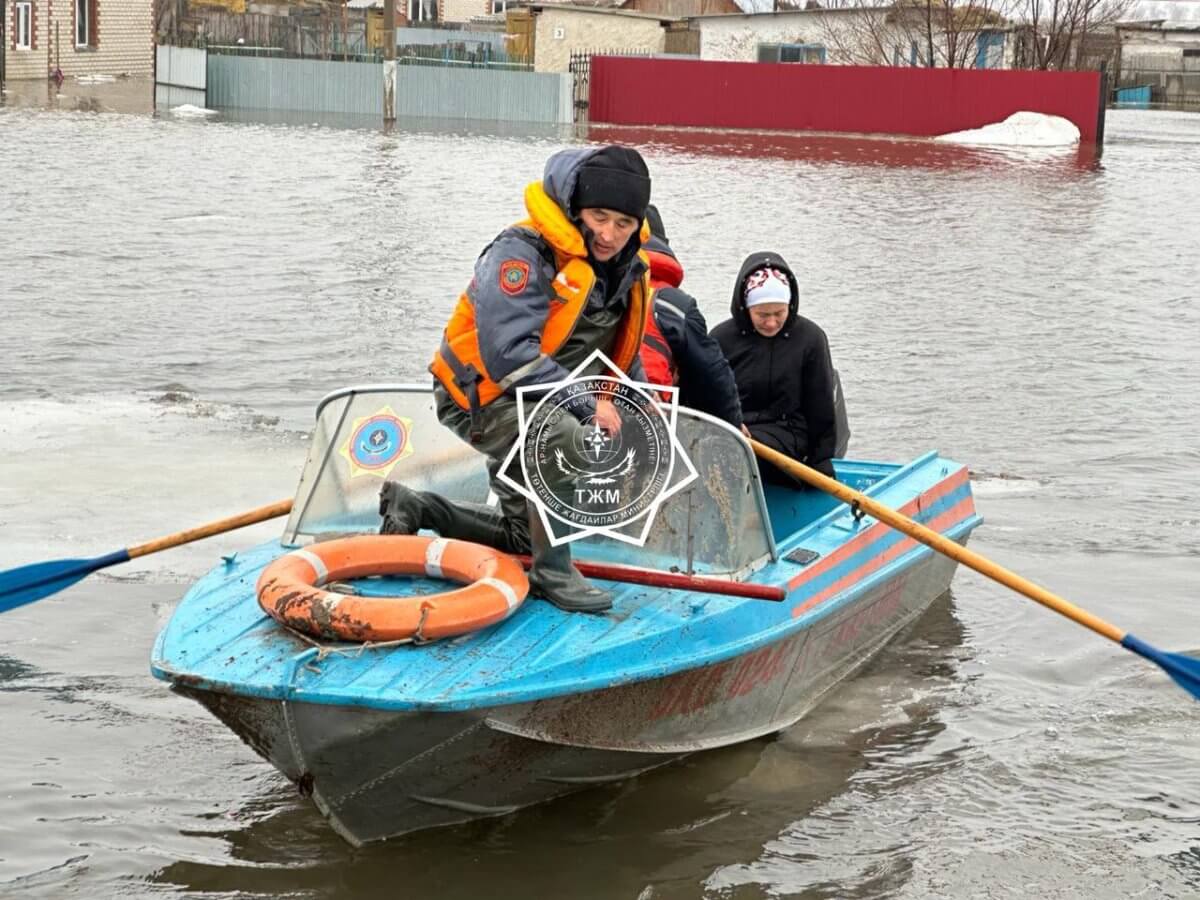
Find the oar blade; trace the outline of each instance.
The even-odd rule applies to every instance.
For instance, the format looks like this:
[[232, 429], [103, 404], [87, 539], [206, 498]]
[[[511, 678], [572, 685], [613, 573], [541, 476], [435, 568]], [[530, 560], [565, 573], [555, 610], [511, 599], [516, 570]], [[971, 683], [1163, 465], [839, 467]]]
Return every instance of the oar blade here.
[[0, 613], [7, 611], [43, 598], [66, 588], [98, 569], [128, 561], [129, 557], [128, 551], [123, 549], [103, 556], [87, 559], [64, 559], [31, 564], [0, 573]]
[[1200, 701], [1200, 660], [1183, 654], [1162, 651], [1127, 633], [1121, 641], [1122, 646], [1155, 663], [1161, 668], [1180, 686]]
[[93, 560], [72, 559], [37, 563], [0, 573], [0, 612], [4, 612], [35, 601], [62, 590], [81, 579], [94, 570], [89, 564]]

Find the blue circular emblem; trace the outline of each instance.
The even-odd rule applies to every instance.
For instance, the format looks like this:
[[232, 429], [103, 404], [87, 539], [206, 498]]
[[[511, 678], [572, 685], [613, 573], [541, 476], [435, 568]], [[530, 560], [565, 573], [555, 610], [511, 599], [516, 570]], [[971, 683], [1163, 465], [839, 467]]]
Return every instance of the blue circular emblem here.
[[408, 436], [405, 426], [398, 418], [390, 415], [375, 415], [363, 422], [352, 435], [350, 443], [350, 456], [354, 463], [361, 468], [368, 469], [382, 468], [395, 461], [405, 448]]

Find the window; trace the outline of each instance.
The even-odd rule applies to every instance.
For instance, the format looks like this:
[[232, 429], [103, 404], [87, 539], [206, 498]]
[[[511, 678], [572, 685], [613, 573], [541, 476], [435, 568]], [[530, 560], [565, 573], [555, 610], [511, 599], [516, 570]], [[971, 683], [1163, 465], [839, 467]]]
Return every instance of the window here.
[[819, 44], [758, 44], [758, 62], [798, 63], [807, 64], [824, 64], [826, 59], [826, 48]]
[[15, 49], [22, 50], [32, 49], [32, 4], [28, 2], [17, 2], [15, 6]]
[[96, 47], [96, 7], [95, 0], [74, 0], [76, 11], [76, 47]]
[[800, 45], [782, 45], [780, 49], [780, 62], [788, 63], [821, 64], [825, 63], [826, 50], [824, 46], [812, 44], [804, 44]]
[[437, 15], [437, 4], [436, 0], [408, 0], [408, 19], [410, 23], [430, 21], [436, 21]]
[[491, 14], [495, 15], [507, 12], [506, 11], [509, 0], [489, 0], [489, 6]]

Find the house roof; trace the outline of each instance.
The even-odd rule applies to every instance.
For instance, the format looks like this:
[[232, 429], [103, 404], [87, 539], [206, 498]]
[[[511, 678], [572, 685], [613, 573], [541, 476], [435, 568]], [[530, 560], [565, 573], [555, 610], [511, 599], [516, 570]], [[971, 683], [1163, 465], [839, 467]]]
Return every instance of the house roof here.
[[1200, 0], [1135, 0], [1125, 17], [1126, 21], [1121, 24], [1148, 23], [1160, 21], [1173, 25], [1183, 25], [1200, 26]]
[[572, 2], [573, 3], [531, 3], [527, 5], [531, 11], [536, 12], [544, 10], [561, 10], [575, 12], [583, 14], [595, 14], [615, 16], [626, 18], [635, 18], [653, 20], [666, 24], [681, 21], [680, 17], [667, 16], [617, 8], [586, 5]]
[[1119, 30], [1125, 32], [1141, 32], [1187, 34], [1200, 34], [1200, 23], [1178, 23], [1164, 22], [1160, 20], [1117, 23], [1115, 27]]
[[[821, 7], [809, 9], [792, 9], [766, 10], [755, 12], [733, 13], [713, 13], [690, 16], [686, 18], [699, 20], [704, 19], [762, 18], [797, 17], [817, 15], [872, 12], [888, 12], [894, 8], [893, 4], [873, 6], [833, 7]], [[733, 0], [741, 7], [744, 2], [763, 2], [763, 0]]]
[[775, 0], [732, 0], [744, 14], [761, 14], [775, 11], [776, 7]]
[[[632, 0], [568, 0], [562, 4], [552, 3], [545, 5], [568, 5], [593, 8], [612, 9], [622, 9]], [[732, 0], [744, 14], [749, 14], [771, 12], [775, 10], [776, 0]], [[780, 0], [781, 3], [787, 0]]]

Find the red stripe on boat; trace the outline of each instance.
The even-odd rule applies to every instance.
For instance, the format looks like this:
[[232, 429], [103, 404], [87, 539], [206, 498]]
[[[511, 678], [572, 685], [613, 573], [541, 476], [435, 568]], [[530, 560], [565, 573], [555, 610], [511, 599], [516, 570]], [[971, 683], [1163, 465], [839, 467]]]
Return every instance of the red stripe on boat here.
[[[917, 546], [920, 543], [909, 537], [905, 537], [883, 553], [872, 558], [793, 609], [792, 616], [797, 617], [846, 589], [867, 576]], [[945, 511], [924, 524], [932, 530], [939, 532], [969, 517], [975, 510], [972, 496], [968, 496], [953, 507]], [[892, 529], [883, 523], [879, 523], [871, 529], [881, 527], [886, 530]]]
[[[822, 575], [859, 552], [892, 528], [879, 521], [826, 557], [788, 582], [789, 591]], [[959, 488], [969, 480], [968, 468], [964, 467], [953, 475], [907, 503], [898, 510], [901, 514], [912, 517], [944, 496]]]

